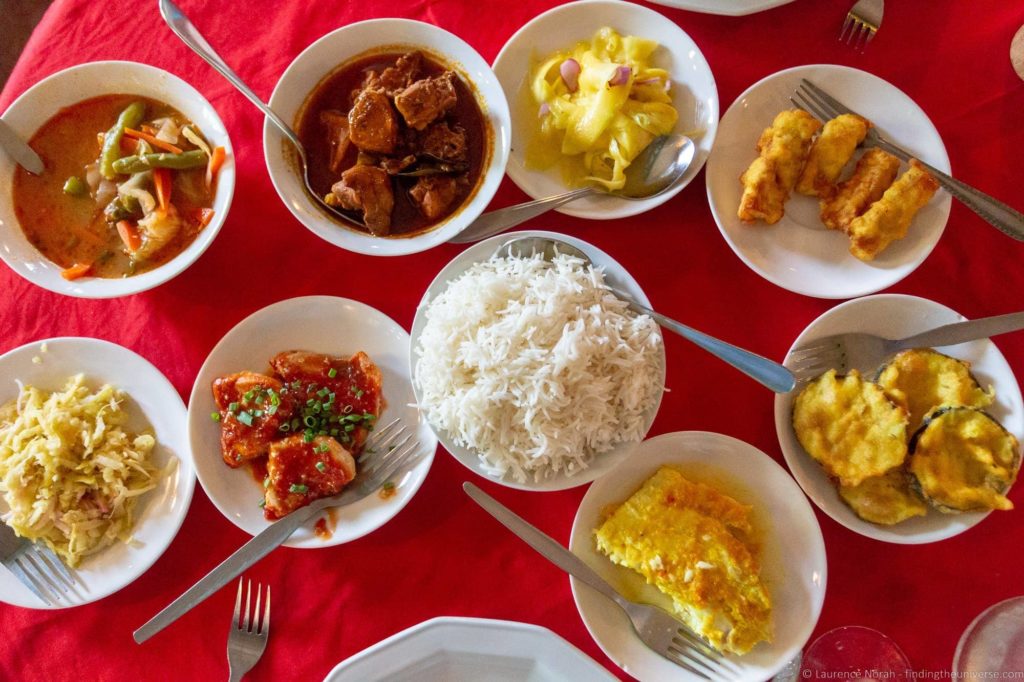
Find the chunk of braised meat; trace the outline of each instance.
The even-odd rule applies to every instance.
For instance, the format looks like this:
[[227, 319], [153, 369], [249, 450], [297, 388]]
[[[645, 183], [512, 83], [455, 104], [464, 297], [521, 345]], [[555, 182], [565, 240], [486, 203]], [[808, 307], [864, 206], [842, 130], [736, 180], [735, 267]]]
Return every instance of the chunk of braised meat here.
[[409, 86], [419, 77], [423, 59], [422, 54], [418, 51], [412, 51], [398, 58], [394, 66], [389, 67], [380, 72], [368, 71], [363, 82], [364, 87], [382, 90], [388, 97], [393, 97]]
[[348, 114], [349, 138], [361, 151], [388, 154], [394, 152], [398, 139], [399, 126], [396, 115], [388, 97], [381, 90], [365, 89], [358, 96]]
[[455, 106], [458, 97], [453, 83], [454, 74], [449, 70], [439, 76], [418, 80], [395, 96], [395, 106], [402, 115], [408, 126], [420, 131]]
[[466, 161], [467, 155], [467, 140], [465, 130], [457, 124], [454, 129], [449, 127], [447, 123], [441, 122], [430, 126], [421, 135], [419, 141], [419, 153], [443, 161], [453, 163], [461, 163]]
[[380, 236], [386, 235], [390, 232], [392, 211], [394, 204], [394, 199], [390, 176], [379, 167], [364, 165], [356, 165], [342, 173], [341, 180], [335, 183], [324, 201], [329, 205], [341, 207], [345, 209], [363, 212], [363, 221], [372, 234]]
[[403, 157], [392, 157], [384, 158], [380, 161], [380, 165], [388, 174], [393, 175], [402, 171], [416, 163], [417, 159], [416, 155], [408, 155]]
[[347, 152], [351, 145], [349, 130], [348, 115], [336, 110], [327, 110], [320, 113], [320, 119], [326, 128], [328, 145], [330, 150], [329, 167], [333, 173], [340, 173], [342, 169], [342, 163]]
[[269, 520], [279, 519], [319, 498], [332, 496], [338, 493], [356, 476], [356, 463], [351, 453], [333, 438], [325, 436], [316, 436], [308, 443], [302, 434], [296, 434], [277, 441], [271, 445], [267, 462], [267, 480], [265, 490], [264, 517]]
[[237, 468], [245, 462], [265, 455], [279, 434], [279, 427], [292, 417], [294, 406], [289, 393], [282, 391], [282, 382], [272, 377], [248, 371], [218, 377], [213, 381], [212, 390], [221, 423], [221, 455], [227, 466]]
[[431, 175], [421, 177], [409, 192], [411, 197], [425, 217], [431, 220], [435, 220], [444, 214], [455, 199], [458, 186], [456, 179], [448, 175]]

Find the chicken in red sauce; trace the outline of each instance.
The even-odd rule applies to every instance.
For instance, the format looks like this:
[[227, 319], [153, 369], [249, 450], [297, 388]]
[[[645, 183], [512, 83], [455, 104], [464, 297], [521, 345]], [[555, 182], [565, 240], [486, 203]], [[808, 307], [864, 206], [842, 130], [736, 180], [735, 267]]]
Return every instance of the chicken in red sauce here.
[[273, 521], [317, 499], [337, 494], [356, 476], [356, 460], [385, 405], [380, 370], [364, 351], [345, 358], [303, 351], [286, 351], [273, 357], [267, 374], [246, 371], [217, 378], [211, 387], [218, 410], [213, 416], [221, 425], [222, 458], [233, 469], [247, 464], [265, 489], [264, 517]]
[[456, 73], [418, 50], [402, 54], [377, 54], [355, 60], [324, 80], [308, 98], [299, 117], [298, 133], [309, 153], [311, 185], [329, 205], [353, 212], [362, 219], [368, 232], [377, 236], [407, 235], [431, 228], [453, 214], [470, 198], [480, 178], [488, 148], [487, 123], [470, 89]]

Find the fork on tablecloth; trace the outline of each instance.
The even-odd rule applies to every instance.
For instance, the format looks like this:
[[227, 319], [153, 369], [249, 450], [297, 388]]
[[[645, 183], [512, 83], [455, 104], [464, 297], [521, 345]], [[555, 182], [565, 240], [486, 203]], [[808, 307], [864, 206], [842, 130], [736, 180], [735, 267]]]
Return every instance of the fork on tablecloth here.
[[6, 524], [0, 522], [0, 563], [13, 573], [15, 577], [48, 606], [67, 606], [68, 591], [75, 586], [76, 581], [68, 569], [54, 552], [44, 545], [34, 543], [25, 538], [20, 537]]
[[239, 682], [245, 674], [253, 668], [265, 651], [269, 635], [271, 598], [270, 586], [266, 586], [265, 608], [260, 621], [261, 598], [263, 593], [262, 584], [257, 585], [254, 609], [250, 610], [252, 587], [250, 578], [246, 591], [244, 612], [241, 608], [244, 578], [240, 577], [227, 645], [227, 654], [229, 665], [229, 682]]
[[859, 0], [848, 12], [842, 27], [839, 40], [848, 44], [862, 52], [874, 37], [881, 24], [884, 10], [884, 0]]

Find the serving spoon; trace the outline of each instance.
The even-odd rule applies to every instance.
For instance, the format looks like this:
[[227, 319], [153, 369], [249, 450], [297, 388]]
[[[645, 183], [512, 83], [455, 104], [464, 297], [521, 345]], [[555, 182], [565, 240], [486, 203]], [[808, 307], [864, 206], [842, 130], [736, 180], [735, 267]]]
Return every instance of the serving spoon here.
[[[777, 393], [788, 393], [796, 386], [796, 380], [792, 372], [781, 364], [725, 342], [671, 319], [639, 303], [629, 295], [606, 281], [609, 290], [636, 312], [650, 316], [661, 326], [678, 334]], [[579, 258], [588, 266], [594, 265], [589, 256], [576, 247], [561, 241], [545, 237], [519, 237], [502, 243], [494, 253], [499, 257], [526, 257], [537, 254], [547, 261], [551, 261], [556, 255], [561, 254]]]
[[309, 177], [309, 165], [306, 150], [296, 133], [265, 103], [253, 92], [208, 43], [182, 11], [170, 0], [159, 0], [161, 16], [174, 33], [189, 47], [223, 76], [248, 99], [263, 112], [294, 146], [299, 156], [306, 189], [319, 205], [330, 213], [348, 222], [365, 228], [365, 223], [358, 215], [327, 204], [312, 186]]
[[507, 230], [529, 219], [582, 197], [598, 194], [607, 194], [631, 200], [641, 200], [656, 196], [670, 189], [691, 165], [695, 155], [696, 147], [690, 138], [680, 135], [668, 135], [655, 138], [625, 170], [625, 185], [621, 190], [607, 191], [591, 186], [577, 189], [561, 194], [500, 209], [483, 214], [449, 242], [454, 243], [468, 243], [482, 240]]
[[40, 175], [44, 170], [44, 163], [35, 151], [24, 141], [18, 135], [7, 123], [0, 119], [0, 146], [15, 163], [34, 175]]

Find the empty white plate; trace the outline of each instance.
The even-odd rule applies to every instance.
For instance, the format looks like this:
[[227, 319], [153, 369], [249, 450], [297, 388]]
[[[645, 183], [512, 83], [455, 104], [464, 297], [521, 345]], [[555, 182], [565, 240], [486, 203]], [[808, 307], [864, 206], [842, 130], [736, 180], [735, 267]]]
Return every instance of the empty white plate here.
[[650, 0], [655, 4], [702, 13], [735, 16], [740, 16], [762, 11], [789, 3], [794, 0]]
[[378, 310], [356, 301], [328, 296], [312, 296], [284, 300], [254, 313], [230, 330], [209, 354], [196, 379], [189, 402], [188, 428], [199, 480], [210, 499], [226, 518], [246, 532], [255, 536], [269, 525], [259, 505], [265, 493], [246, 466], [233, 470], [222, 460], [220, 443], [221, 425], [210, 417], [216, 410], [211, 387], [217, 377], [246, 370], [265, 373], [273, 356], [285, 350], [303, 350], [347, 357], [364, 350], [383, 373], [382, 392], [387, 404], [378, 421], [383, 425], [398, 417], [413, 430], [427, 456], [397, 484], [396, 493], [386, 500], [375, 494], [334, 511], [332, 535], [328, 538], [317, 537], [313, 527], [320, 515], [303, 525], [285, 542], [286, 546], [308, 548], [333, 546], [359, 538], [383, 525], [397, 514], [416, 493], [428, 472], [438, 443], [429, 427], [420, 421], [414, 403], [409, 370], [409, 336], [402, 327]]
[[[921, 544], [945, 539], [961, 533], [980, 522], [988, 513], [944, 514], [932, 509], [924, 517], [915, 517], [891, 526], [878, 525], [860, 519], [841, 499], [822, 467], [803, 450], [792, 427], [792, 408], [797, 391], [775, 397], [775, 423], [780, 446], [791, 472], [804, 491], [819, 508], [839, 523], [859, 534], [879, 540], [899, 544]], [[814, 320], [795, 340], [789, 352], [816, 339], [831, 335], [852, 332], [872, 333], [888, 338], [902, 338], [944, 325], [967, 319], [947, 307], [927, 299], [904, 295], [887, 294], [861, 298], [838, 305]], [[1024, 434], [1024, 409], [1020, 390], [1012, 370], [1002, 354], [991, 340], [983, 339], [953, 346], [935, 348], [940, 352], [970, 362], [971, 370], [983, 387], [994, 386], [997, 401], [985, 410], [1020, 440]], [[858, 367], [863, 376], [873, 379], [877, 367]]]
[[569, 643], [548, 629], [539, 626], [517, 622], [474, 618], [442, 617], [429, 620], [394, 635], [340, 663], [327, 676], [323, 682], [528, 682], [610, 682], [616, 680], [606, 670]]
[[737, 215], [742, 190], [739, 177], [756, 157], [755, 145], [760, 135], [779, 112], [796, 107], [788, 100], [804, 77], [873, 122], [880, 134], [941, 171], [949, 172], [949, 160], [941, 138], [924, 111], [899, 89], [873, 74], [847, 67], [831, 65], [809, 65], [784, 70], [759, 81], [738, 97], [722, 118], [716, 143], [708, 161], [706, 177], [708, 197], [713, 216], [728, 244], [744, 263], [767, 280], [796, 293], [827, 299], [851, 298], [880, 291], [902, 280], [920, 265], [931, 252], [943, 232], [950, 211], [951, 197], [940, 190], [916, 216], [905, 238], [894, 243], [868, 264], [849, 254], [849, 239], [843, 232], [826, 229], [819, 219], [818, 199], [794, 193], [785, 206], [785, 216], [775, 225], [741, 223]]

